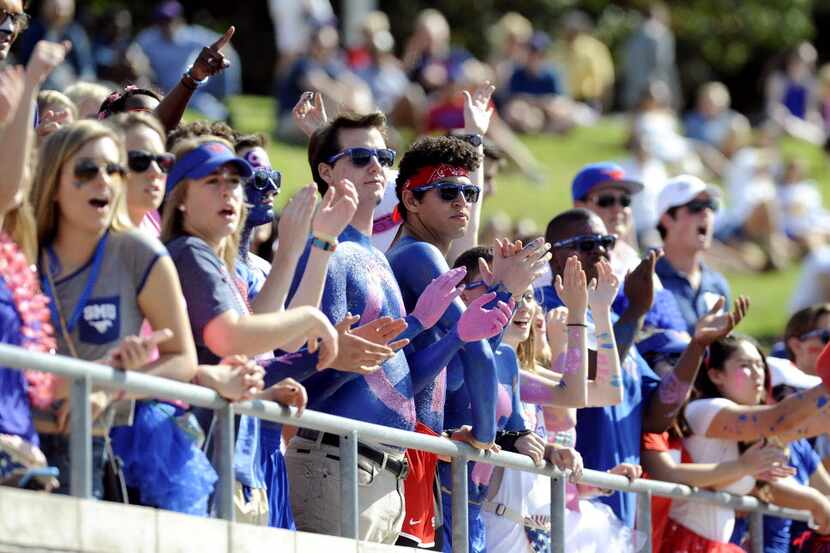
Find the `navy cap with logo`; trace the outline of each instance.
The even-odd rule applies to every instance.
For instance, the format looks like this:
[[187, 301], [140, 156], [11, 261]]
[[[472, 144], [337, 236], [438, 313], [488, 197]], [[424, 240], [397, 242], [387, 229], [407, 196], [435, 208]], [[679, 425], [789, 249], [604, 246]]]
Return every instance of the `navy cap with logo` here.
[[627, 178], [622, 167], [617, 164], [609, 162], [601, 162], [587, 165], [582, 168], [573, 179], [572, 184], [572, 197], [574, 201], [583, 201], [593, 189], [602, 184], [612, 184], [626, 190], [631, 194], [635, 194], [643, 190], [643, 184], [637, 181]]
[[252, 176], [253, 170], [247, 161], [239, 157], [225, 144], [218, 142], [207, 142], [198, 146], [176, 161], [167, 177], [166, 190], [167, 195], [181, 181], [185, 179], [199, 179], [208, 176], [221, 166], [230, 163], [237, 167], [240, 177], [247, 178]]

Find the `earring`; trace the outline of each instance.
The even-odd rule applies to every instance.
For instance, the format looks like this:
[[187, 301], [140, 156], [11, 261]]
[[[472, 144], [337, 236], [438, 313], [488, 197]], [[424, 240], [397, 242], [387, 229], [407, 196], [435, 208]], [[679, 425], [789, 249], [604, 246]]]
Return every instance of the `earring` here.
[[186, 211], [186, 208], [184, 204], [182, 204], [178, 206], [179, 211], [184, 212]]

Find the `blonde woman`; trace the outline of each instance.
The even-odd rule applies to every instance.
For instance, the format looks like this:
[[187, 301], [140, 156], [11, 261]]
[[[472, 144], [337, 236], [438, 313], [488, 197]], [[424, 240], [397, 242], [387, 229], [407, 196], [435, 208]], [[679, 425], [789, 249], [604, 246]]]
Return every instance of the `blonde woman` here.
[[[134, 370], [183, 381], [192, 380], [196, 369], [196, 358], [181, 289], [175, 267], [161, 244], [134, 229], [126, 213], [123, 177], [125, 155], [121, 137], [110, 128], [98, 122], [85, 120], [61, 128], [45, 140], [40, 150], [32, 191], [38, 241], [40, 248], [38, 260], [42, 286], [51, 299], [52, 321], [57, 333], [58, 353], [92, 361], [100, 361], [125, 370]], [[41, 432], [45, 453], [64, 475], [69, 475], [68, 438], [62, 433], [67, 413], [63, 407], [55, 424]], [[103, 496], [102, 472], [109, 419], [105, 417], [97, 426], [99, 431], [93, 442], [94, 494]], [[108, 394], [96, 392], [93, 413], [97, 416], [110, 401]], [[144, 319], [158, 332], [147, 338], [137, 337]], [[148, 363], [154, 347], [158, 347], [159, 358]], [[65, 396], [66, 389], [63, 385], [57, 397]]]

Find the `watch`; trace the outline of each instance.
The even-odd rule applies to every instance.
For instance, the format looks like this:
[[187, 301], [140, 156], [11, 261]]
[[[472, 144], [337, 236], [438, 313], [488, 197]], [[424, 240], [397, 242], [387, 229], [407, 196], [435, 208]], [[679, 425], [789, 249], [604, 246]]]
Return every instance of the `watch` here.
[[200, 80], [195, 79], [192, 75], [191, 71], [193, 67], [193, 65], [188, 66], [183, 75], [183, 77], [187, 77], [189, 79], [195, 84], [197, 88], [207, 83], [210, 77], [208, 76]]
[[465, 134], [463, 135], [459, 135], [458, 138], [462, 139], [471, 145], [476, 148], [480, 147], [483, 143], [483, 137], [479, 134]]

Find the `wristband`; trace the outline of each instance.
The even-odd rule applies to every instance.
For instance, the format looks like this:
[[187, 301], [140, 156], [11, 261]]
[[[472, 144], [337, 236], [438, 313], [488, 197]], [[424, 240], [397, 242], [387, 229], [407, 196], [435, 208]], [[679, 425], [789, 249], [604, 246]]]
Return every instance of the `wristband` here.
[[525, 430], [521, 431], [499, 431], [496, 435], [495, 442], [505, 451], [517, 452], [515, 445], [519, 439], [531, 433], [531, 430]]
[[198, 89], [197, 81], [190, 76], [186, 71], [182, 76], [180, 81], [183, 86], [190, 91], [194, 91]]
[[327, 242], [334, 244], [338, 244], [338, 238], [335, 236], [320, 232], [313, 232], [313, 236]]
[[191, 72], [193, 65], [188, 66], [183, 75], [183, 77], [189, 78], [195, 85], [197, 87], [201, 86], [207, 83], [210, 77], [208, 76], [200, 80], [198, 80], [192, 76]]
[[331, 242], [327, 240], [322, 239], [316, 236], [313, 236], [311, 242], [311, 246], [318, 248], [324, 251], [329, 251], [334, 252], [337, 247], [337, 242]]
[[588, 329], [587, 328], [587, 324], [583, 323], [567, 323], [566, 326], [569, 327], [580, 327]]

